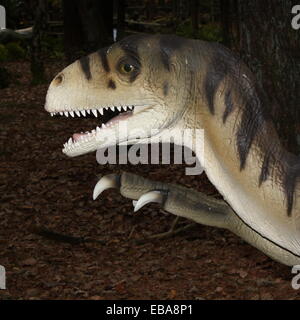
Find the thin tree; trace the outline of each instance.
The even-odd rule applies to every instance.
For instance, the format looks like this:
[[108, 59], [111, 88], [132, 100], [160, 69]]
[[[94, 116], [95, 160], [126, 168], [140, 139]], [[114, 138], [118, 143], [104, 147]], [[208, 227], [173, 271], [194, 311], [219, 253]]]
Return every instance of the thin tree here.
[[47, 24], [47, 0], [35, 0], [36, 7], [35, 14], [35, 19], [33, 29], [31, 49], [31, 64], [32, 80], [32, 84], [35, 85], [45, 82], [44, 60], [42, 54], [42, 40]]

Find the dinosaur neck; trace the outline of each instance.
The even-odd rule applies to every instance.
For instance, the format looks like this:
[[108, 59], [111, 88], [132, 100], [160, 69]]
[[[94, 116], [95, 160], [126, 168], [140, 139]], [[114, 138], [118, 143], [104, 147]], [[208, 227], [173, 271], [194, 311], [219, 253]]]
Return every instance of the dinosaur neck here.
[[[287, 152], [280, 142], [273, 124], [269, 116], [265, 98], [261, 96], [249, 72], [244, 66], [240, 66], [238, 77], [232, 76], [235, 72], [230, 72], [230, 78], [225, 76], [221, 79], [214, 78], [213, 84], [218, 87], [207, 94], [199, 95], [199, 91], [195, 91], [199, 98], [189, 100], [196, 103], [184, 121], [187, 127], [204, 128], [204, 161], [203, 166], [210, 180], [243, 221], [266, 238], [294, 253], [300, 255], [300, 243], [298, 235], [300, 231], [300, 180], [300, 162], [298, 157]], [[197, 81], [203, 83], [202, 88], [209, 92], [209, 86], [206, 82], [207, 74]], [[192, 112], [196, 109], [196, 114]], [[202, 155], [197, 155], [200, 159]]]
[[[300, 166], [297, 157], [287, 152], [283, 147], [279, 140], [273, 125], [270, 120], [265, 119], [263, 115], [261, 119], [251, 118], [248, 110], [236, 108], [224, 124], [223, 117], [223, 110], [207, 117], [204, 128], [205, 132], [205, 160], [204, 167], [209, 178], [232, 207], [243, 220], [259, 232], [284, 247], [288, 247], [287, 242], [294, 242], [289, 248], [294, 252], [299, 249], [299, 243], [296, 245], [297, 234], [300, 230], [297, 218], [300, 213], [299, 186]], [[292, 239], [287, 240], [282, 238], [282, 234], [290, 233]], [[244, 119], [245, 111], [250, 118], [249, 123]]]

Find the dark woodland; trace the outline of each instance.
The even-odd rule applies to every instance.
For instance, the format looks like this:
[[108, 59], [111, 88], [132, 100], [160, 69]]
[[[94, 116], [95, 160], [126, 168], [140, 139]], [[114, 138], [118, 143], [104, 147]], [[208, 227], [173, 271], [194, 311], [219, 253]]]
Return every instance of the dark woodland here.
[[[6, 29], [0, 31], [0, 264], [6, 267], [7, 290], [0, 290], [0, 300], [23, 299], [88, 299], [97, 300], [120, 299], [189, 299], [196, 300], [219, 299], [243, 299], [258, 300], [299, 299], [299, 292], [291, 287], [291, 269], [272, 260], [228, 231], [195, 224], [171, 236], [160, 239], [147, 239], [152, 235], [168, 231], [175, 219], [153, 203], [134, 214], [131, 201], [122, 197], [117, 191], [105, 191], [97, 201], [92, 200], [92, 190], [99, 177], [114, 172], [128, 171], [155, 180], [182, 184], [219, 199], [220, 195], [204, 174], [200, 176], [186, 176], [184, 165], [98, 165], [94, 152], [77, 158], [67, 158], [61, 151], [65, 139], [80, 128], [85, 131], [98, 124], [96, 119], [50, 117], [44, 109], [45, 98], [49, 84], [56, 74], [69, 64], [79, 58], [133, 34], [175, 34], [183, 37], [218, 42], [228, 47], [245, 62], [255, 75], [261, 88], [271, 102], [269, 111], [283, 145], [293, 154], [300, 155], [300, 31], [292, 28], [292, 7], [297, 4], [297, 0], [152, 0], [117, 0], [111, 1], [79, 0], [0, 0], [0, 4], [6, 8]], [[178, 227], [186, 227], [190, 222], [181, 218]]]

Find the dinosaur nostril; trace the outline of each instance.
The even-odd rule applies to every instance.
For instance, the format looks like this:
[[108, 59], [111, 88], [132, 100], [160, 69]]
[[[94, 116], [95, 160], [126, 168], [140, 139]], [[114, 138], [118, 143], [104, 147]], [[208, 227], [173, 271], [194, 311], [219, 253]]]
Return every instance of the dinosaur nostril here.
[[63, 75], [64, 74], [59, 74], [59, 76], [58, 74], [54, 80], [53, 79], [53, 84], [57, 86], [58, 86], [62, 83], [64, 78]]

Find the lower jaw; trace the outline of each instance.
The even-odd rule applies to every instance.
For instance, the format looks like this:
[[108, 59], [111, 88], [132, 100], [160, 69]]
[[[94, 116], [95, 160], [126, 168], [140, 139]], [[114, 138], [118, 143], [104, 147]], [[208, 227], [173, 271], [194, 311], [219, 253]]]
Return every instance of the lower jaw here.
[[90, 132], [82, 133], [74, 133], [70, 139], [64, 145], [64, 149], [61, 151], [68, 156], [73, 157], [95, 151], [100, 148], [106, 147], [106, 144], [116, 144], [119, 142], [115, 139], [113, 139], [115, 130], [121, 122], [125, 121], [133, 115], [133, 111], [128, 111], [130, 112], [122, 113], [109, 120], [106, 124], [102, 124], [101, 128], [98, 127]]
[[[102, 124], [101, 128], [97, 127], [94, 132], [102, 133], [101, 132], [101, 131], [114, 126], [120, 122], [125, 120], [132, 116], [133, 114], [133, 112], [131, 111], [127, 111], [129, 112], [122, 113], [114, 117], [107, 122]], [[90, 133], [92, 132], [87, 132], [85, 133], [74, 133], [72, 137], [74, 143], [79, 141]]]

